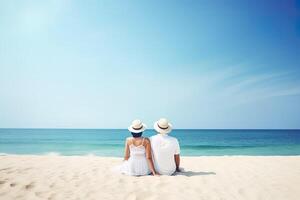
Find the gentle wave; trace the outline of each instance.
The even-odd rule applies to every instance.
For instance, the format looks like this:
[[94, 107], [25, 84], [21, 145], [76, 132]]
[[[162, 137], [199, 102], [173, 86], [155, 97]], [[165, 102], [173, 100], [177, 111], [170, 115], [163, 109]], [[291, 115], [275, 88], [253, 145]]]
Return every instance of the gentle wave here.
[[45, 154], [45, 155], [52, 156], [60, 156], [62, 154], [58, 152], [48, 152], [46, 153]]
[[[0, 153], [0, 156], [19, 156], [17, 155], [30, 156], [34, 155], [37, 156], [74, 156], [79, 154], [74, 154], [66, 155], [62, 153], [58, 152], [47, 152], [45, 153], [41, 153], [43, 154], [38, 153], [34, 153], [22, 154], [16, 154], [4, 153]], [[80, 156], [93, 157], [97, 156], [96, 154], [92, 153], [86, 153], [88, 154], [78, 155]]]
[[266, 147], [268, 146], [263, 146], [245, 145], [241, 146], [227, 145], [182, 145], [181, 148], [184, 149], [196, 149], [194, 150], [201, 149], [214, 149], [218, 150], [223, 149], [236, 149], [251, 148]]
[[83, 156], [91, 157], [95, 157], [96, 155], [93, 153], [89, 153]]

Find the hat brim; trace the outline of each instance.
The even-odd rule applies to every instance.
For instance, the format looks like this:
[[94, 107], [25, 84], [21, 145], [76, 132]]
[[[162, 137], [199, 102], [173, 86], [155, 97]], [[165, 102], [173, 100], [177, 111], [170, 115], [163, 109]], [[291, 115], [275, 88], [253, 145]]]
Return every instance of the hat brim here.
[[168, 128], [166, 129], [161, 129], [158, 125], [158, 121], [154, 123], [154, 129], [158, 132], [162, 134], [167, 134], [171, 132], [172, 130], [172, 124], [168, 123]]
[[143, 126], [142, 129], [137, 130], [133, 129], [132, 125], [128, 127], [128, 130], [133, 133], [139, 133], [144, 132], [147, 128], [147, 127], [143, 122], [142, 125]]

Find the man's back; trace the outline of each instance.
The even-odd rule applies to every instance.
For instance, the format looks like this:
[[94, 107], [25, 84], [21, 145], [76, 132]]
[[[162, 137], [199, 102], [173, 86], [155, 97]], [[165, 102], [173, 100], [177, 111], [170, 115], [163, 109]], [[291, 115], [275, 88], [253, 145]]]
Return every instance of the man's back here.
[[165, 134], [158, 134], [151, 137], [150, 138], [152, 150], [152, 154], [153, 154], [155, 168], [160, 174], [169, 175], [173, 174], [176, 170], [176, 166], [174, 158], [174, 155], [180, 154], [180, 150], [178, 141], [176, 138], [169, 136]]

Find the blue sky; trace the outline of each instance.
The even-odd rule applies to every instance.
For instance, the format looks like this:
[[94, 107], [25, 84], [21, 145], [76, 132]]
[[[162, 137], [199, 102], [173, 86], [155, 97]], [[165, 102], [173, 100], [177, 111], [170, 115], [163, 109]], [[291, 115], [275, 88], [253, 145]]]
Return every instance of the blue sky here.
[[72, 1], [68, 0], [34, 1], [20, 1], [2, 0], [0, 7], [0, 127], [107, 128], [126, 128], [134, 118], [140, 118], [151, 128], [154, 121], [161, 117], [166, 117], [172, 122], [175, 128], [300, 128], [300, 2], [287, 0], [277, 1], [112, 1]]

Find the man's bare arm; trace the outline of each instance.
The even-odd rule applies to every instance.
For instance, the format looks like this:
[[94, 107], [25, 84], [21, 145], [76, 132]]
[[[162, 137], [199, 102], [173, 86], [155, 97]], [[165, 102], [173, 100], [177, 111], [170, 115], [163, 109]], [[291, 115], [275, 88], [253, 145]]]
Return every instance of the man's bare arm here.
[[179, 165], [180, 167], [180, 156], [181, 155], [178, 154], [174, 155], [174, 156], [176, 167], [176, 172], [180, 172]]

